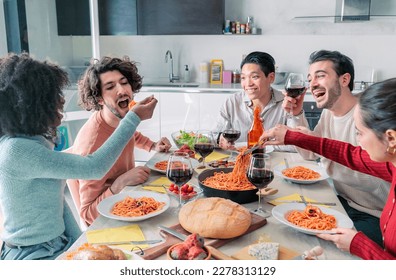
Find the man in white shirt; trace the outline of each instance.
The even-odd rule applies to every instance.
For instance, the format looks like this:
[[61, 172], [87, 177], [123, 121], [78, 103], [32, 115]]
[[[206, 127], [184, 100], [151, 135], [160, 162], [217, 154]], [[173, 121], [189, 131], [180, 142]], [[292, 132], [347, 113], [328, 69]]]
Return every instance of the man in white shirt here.
[[[313, 132], [305, 129], [310, 134], [342, 141], [357, 145], [355, 124], [353, 118], [353, 112], [357, 103], [358, 96], [352, 94], [354, 82], [354, 68], [352, 60], [348, 57], [336, 51], [321, 50], [311, 54], [309, 60], [309, 68], [308, 79], [310, 83], [310, 90], [316, 102], [317, 107], [323, 109], [320, 119]], [[382, 236], [379, 225], [379, 218], [388, 195], [390, 184], [382, 180], [350, 169], [325, 158], [320, 158], [321, 162], [329, 175], [333, 180], [335, 190], [342, 204], [349, 216], [353, 220], [355, 228], [362, 232], [382, 246]], [[294, 103], [294, 110], [301, 110], [303, 103], [303, 98], [295, 99], [286, 96], [282, 108], [290, 108], [290, 102]], [[306, 159], [317, 160], [319, 156], [309, 151], [297, 148], [298, 152]]]

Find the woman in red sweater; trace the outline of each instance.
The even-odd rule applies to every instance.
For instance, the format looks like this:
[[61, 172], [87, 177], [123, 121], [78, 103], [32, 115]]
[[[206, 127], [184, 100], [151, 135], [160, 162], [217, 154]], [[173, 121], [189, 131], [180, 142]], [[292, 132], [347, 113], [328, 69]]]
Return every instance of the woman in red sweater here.
[[285, 126], [280, 125], [264, 133], [261, 138], [270, 140], [265, 145], [295, 145], [322, 155], [327, 158], [344, 165], [352, 169], [378, 177], [391, 183], [391, 189], [380, 219], [380, 225], [382, 232], [384, 249], [371, 240], [361, 232], [351, 229], [339, 228], [333, 229], [335, 234], [317, 234], [320, 238], [331, 241], [339, 248], [364, 259], [396, 259], [396, 200], [395, 196], [396, 180], [396, 77], [375, 84], [364, 91], [361, 96], [354, 115], [357, 133], [360, 146], [356, 147], [350, 144], [339, 141], [311, 136]]

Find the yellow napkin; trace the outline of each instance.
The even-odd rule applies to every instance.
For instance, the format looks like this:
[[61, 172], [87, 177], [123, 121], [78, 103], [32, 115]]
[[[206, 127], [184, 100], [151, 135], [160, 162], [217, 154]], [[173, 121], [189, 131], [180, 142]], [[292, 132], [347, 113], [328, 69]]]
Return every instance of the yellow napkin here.
[[[230, 156], [228, 155], [220, 152], [214, 151], [212, 153], [205, 158], [205, 162], [210, 162], [227, 158]], [[201, 157], [197, 154], [196, 153], [196, 158], [198, 159]]]
[[155, 185], [170, 185], [172, 182], [166, 177], [161, 177], [151, 182], [150, 183], [150, 184]]
[[[144, 241], [145, 239], [144, 235], [139, 226], [135, 224], [131, 225], [125, 226], [122, 227], [101, 229], [99, 230], [91, 230], [86, 232], [87, 239], [88, 243], [111, 242], [130, 241], [134, 240], [135, 241]], [[129, 251], [137, 245], [118, 245], [116, 246]], [[139, 245], [140, 248], [145, 248], [149, 245]]]
[[[301, 201], [300, 194], [296, 193], [290, 195], [277, 198], [273, 200], [267, 202], [269, 203], [276, 206], [277, 205], [285, 203], [289, 203], [287, 202], [280, 202], [283, 200], [294, 200]], [[308, 198], [304, 196], [305, 200], [308, 202], [315, 202], [315, 200]]]
[[142, 189], [146, 190], [153, 191], [161, 193], [166, 193], [166, 192], [164, 188], [165, 187], [159, 186], [143, 186]]

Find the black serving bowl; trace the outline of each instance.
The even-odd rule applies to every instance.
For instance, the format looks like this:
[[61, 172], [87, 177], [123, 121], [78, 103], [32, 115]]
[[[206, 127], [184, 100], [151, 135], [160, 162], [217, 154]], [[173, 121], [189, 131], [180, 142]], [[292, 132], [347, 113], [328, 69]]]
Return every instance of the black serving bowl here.
[[204, 196], [209, 197], [219, 197], [232, 200], [237, 203], [242, 204], [253, 202], [258, 200], [257, 189], [247, 190], [223, 190], [217, 189], [207, 186], [202, 183], [207, 177], [213, 176], [215, 172], [219, 172], [223, 171], [225, 173], [230, 173], [234, 168], [215, 168], [213, 169], [208, 169], [204, 171], [198, 175], [199, 186], [203, 189]]

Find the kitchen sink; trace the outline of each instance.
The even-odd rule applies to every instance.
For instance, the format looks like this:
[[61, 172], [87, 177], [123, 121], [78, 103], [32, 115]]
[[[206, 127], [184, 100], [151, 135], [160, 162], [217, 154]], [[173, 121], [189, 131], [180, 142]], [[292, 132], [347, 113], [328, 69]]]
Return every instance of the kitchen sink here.
[[177, 83], [164, 82], [160, 83], [143, 83], [143, 86], [146, 87], [199, 87], [199, 84], [193, 83]]

